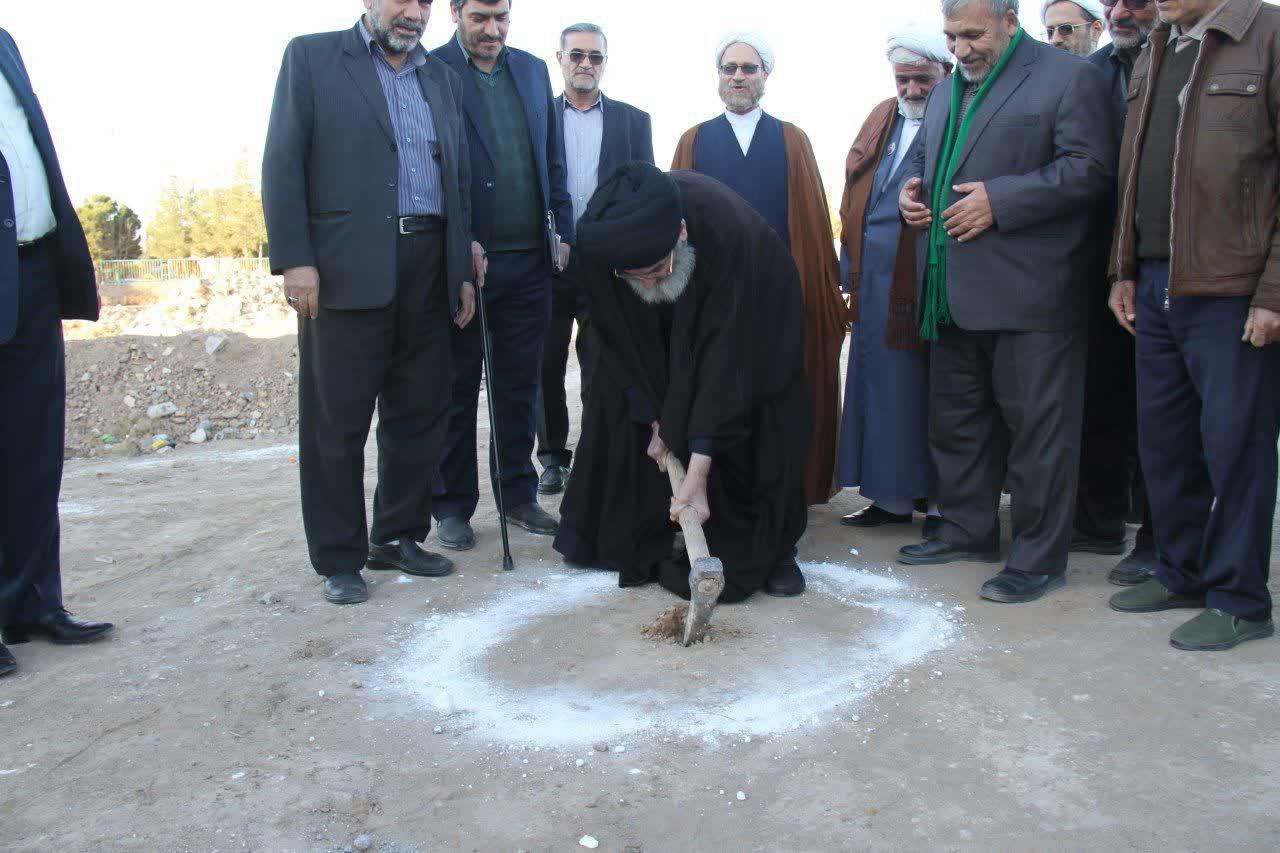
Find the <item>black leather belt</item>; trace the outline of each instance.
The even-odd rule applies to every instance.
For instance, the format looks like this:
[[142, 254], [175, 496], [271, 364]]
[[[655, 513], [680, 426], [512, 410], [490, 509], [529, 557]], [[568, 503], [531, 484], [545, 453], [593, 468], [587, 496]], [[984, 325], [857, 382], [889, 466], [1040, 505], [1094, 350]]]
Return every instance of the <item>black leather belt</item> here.
[[18, 243], [18, 252], [20, 257], [29, 256], [34, 254], [44, 248], [50, 241], [52, 233], [32, 241]]
[[398, 233], [402, 235], [408, 235], [430, 233], [440, 233], [444, 231], [446, 226], [446, 218], [438, 215], [424, 215], [422, 216], [407, 216], [398, 218]]

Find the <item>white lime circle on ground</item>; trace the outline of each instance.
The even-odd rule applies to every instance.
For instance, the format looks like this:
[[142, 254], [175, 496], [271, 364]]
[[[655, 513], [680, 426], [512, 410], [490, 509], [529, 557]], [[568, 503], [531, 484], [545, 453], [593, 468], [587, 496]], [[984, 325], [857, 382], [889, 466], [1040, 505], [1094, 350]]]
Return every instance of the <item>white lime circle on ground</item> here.
[[639, 627], [675, 599], [618, 588], [614, 573], [560, 571], [463, 613], [437, 615], [424, 622], [391, 671], [392, 683], [437, 718], [448, 717], [450, 729], [506, 744], [566, 748], [662, 733], [709, 738], [746, 735], [767, 736], [845, 719], [903, 669], [915, 666], [953, 644], [961, 633], [955, 613], [899, 579], [863, 569], [830, 563], [803, 565], [810, 589], [805, 596], [787, 601], [763, 599], [717, 609], [713, 623], [724, 632], [715, 641], [692, 649], [642, 639]]

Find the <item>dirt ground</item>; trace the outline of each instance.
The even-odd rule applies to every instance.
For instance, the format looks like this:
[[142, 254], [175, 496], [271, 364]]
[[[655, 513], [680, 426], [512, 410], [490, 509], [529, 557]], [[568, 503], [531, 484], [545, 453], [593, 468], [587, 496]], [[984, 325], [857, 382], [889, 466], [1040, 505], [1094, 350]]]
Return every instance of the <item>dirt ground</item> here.
[[19, 850], [196, 850], [569, 851], [596, 845], [604, 851], [902, 849], [1274, 850], [1280, 847], [1280, 639], [1251, 643], [1230, 653], [1197, 655], [1173, 651], [1166, 636], [1187, 614], [1121, 616], [1106, 609], [1108, 557], [1072, 556], [1069, 587], [1036, 604], [1004, 607], [975, 598], [990, 566], [896, 567], [891, 556], [916, 530], [852, 534], [837, 521], [862, 503], [849, 492], [813, 513], [801, 550], [811, 592], [795, 600], [756, 599], [717, 612], [718, 636], [690, 650], [643, 639], [640, 629], [673, 601], [659, 589], [619, 590], [608, 575], [565, 569], [546, 540], [513, 530], [517, 572], [501, 574], [496, 515], [486, 499], [476, 520], [479, 548], [460, 557], [458, 575], [434, 581], [370, 572], [372, 601], [354, 609], [326, 605], [306, 558], [291, 445], [262, 438], [183, 447], [163, 456], [73, 460], [63, 494], [64, 575], [71, 611], [117, 622], [114, 638], [89, 648], [19, 645], [20, 674], [0, 681], [0, 848]]

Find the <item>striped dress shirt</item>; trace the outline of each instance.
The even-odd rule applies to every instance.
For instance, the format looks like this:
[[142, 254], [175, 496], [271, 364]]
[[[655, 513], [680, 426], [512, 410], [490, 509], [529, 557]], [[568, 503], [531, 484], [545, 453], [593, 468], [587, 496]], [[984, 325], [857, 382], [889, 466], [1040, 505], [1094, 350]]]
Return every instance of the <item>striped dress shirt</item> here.
[[358, 24], [362, 38], [369, 48], [374, 68], [386, 100], [396, 140], [399, 165], [398, 204], [400, 216], [443, 215], [444, 210], [441, 171], [436, 155], [438, 144], [432, 113], [421, 87], [417, 72], [427, 61], [426, 51], [419, 44], [411, 53], [398, 71], [390, 64], [382, 47], [375, 42], [362, 17]]
[[599, 183], [598, 169], [602, 145], [603, 131], [603, 99], [599, 97], [593, 106], [583, 111], [578, 110], [566, 96], [563, 120], [565, 152], [567, 171], [567, 186], [570, 194], [575, 222], [581, 218]]

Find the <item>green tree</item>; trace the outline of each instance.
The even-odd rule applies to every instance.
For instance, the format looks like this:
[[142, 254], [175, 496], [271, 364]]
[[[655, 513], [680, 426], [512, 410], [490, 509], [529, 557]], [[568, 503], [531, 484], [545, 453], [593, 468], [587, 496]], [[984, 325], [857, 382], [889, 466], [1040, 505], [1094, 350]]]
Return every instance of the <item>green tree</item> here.
[[161, 195], [157, 211], [147, 230], [147, 249], [149, 256], [156, 258], [187, 258], [193, 255], [192, 230], [197, 194], [191, 189], [183, 189], [175, 178], [171, 178], [168, 185]]
[[141, 223], [137, 213], [106, 195], [95, 195], [75, 210], [86, 234], [92, 257], [97, 261], [122, 259], [127, 260], [139, 258], [142, 254], [140, 235]]
[[243, 159], [237, 166], [234, 178], [230, 186], [201, 191], [197, 195], [191, 222], [191, 238], [194, 255], [202, 257], [255, 257], [264, 254], [267, 240], [261, 195], [251, 177], [248, 162]]

